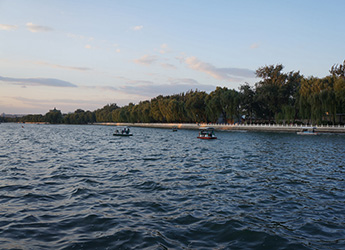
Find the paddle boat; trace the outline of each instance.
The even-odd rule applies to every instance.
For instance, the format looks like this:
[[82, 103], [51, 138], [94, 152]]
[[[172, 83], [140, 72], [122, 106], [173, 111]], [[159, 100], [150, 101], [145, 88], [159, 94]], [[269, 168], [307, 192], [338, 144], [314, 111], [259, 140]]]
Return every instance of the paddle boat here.
[[315, 133], [316, 127], [303, 127], [302, 126], [301, 131], [297, 132], [298, 135], [319, 135], [316, 131]]
[[216, 137], [214, 132], [214, 128], [208, 127], [202, 127], [201, 129], [200, 127], [200, 131], [199, 134], [197, 138], [200, 139], [208, 139], [206, 140], [213, 139], [217, 139], [217, 137]]
[[132, 132], [131, 134], [130, 131], [129, 127], [125, 127], [119, 130], [118, 128], [113, 134], [113, 136], [133, 136]]

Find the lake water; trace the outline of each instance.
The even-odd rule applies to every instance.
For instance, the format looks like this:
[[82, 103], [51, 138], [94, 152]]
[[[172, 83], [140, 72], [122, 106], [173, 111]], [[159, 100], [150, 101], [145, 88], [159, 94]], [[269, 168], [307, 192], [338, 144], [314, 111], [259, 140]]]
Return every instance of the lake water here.
[[114, 127], [106, 126], [51, 125], [4, 124], [0, 126], [0, 249], [312, 249], [345, 249], [345, 135], [299, 136], [291, 133], [217, 132], [218, 140], [206, 141], [197, 139], [197, 131], [189, 130], [172, 131], [166, 129], [132, 128], [133, 137], [113, 137]]

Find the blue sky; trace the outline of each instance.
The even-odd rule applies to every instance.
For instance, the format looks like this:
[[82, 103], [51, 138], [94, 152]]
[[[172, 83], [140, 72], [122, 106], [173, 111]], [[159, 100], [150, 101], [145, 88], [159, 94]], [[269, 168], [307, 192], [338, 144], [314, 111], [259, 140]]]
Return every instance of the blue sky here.
[[329, 70], [332, 65], [342, 63], [345, 58], [345, 38], [343, 13], [345, 9], [345, 1], [341, 0], [320, 1], [316, 0], [267, 1], [201, 0], [102, 0], [94, 1], [78, 0], [0, 0], [0, 113], [30, 114], [44, 114], [55, 107], [65, 113], [74, 111], [79, 108], [92, 111], [110, 103], [116, 103], [120, 106], [147, 100], [159, 95], [170, 95], [197, 89], [209, 92], [220, 86], [238, 90], [239, 86], [247, 82], [253, 86], [258, 80], [255, 76], [255, 70], [266, 65], [283, 64], [285, 72], [298, 71], [305, 76], [323, 77], [329, 75]]

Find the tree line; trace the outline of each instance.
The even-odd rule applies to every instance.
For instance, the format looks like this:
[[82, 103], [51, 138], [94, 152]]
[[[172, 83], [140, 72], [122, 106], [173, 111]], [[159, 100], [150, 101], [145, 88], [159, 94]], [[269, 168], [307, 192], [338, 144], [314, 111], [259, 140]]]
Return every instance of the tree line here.
[[345, 113], [345, 59], [343, 64], [336, 64], [331, 67], [329, 75], [323, 78], [311, 77], [304, 77], [299, 71], [283, 72], [284, 66], [280, 64], [261, 67], [256, 70], [256, 76], [261, 80], [251, 87], [247, 82], [240, 86], [238, 90], [219, 87], [209, 93], [203, 91], [193, 90], [183, 93], [167, 96], [160, 95], [150, 100], [142, 101], [137, 104], [130, 103], [126, 106], [120, 107], [115, 104], [110, 104], [92, 112], [79, 109], [73, 113], [63, 114], [58, 109], [50, 110], [46, 115], [28, 115], [15, 120], [22, 122], [47, 122], [55, 124], [85, 124], [99, 122], [160, 123], [215, 123], [219, 122], [226, 123], [294, 123], [317, 124], [341, 124], [340, 115]]

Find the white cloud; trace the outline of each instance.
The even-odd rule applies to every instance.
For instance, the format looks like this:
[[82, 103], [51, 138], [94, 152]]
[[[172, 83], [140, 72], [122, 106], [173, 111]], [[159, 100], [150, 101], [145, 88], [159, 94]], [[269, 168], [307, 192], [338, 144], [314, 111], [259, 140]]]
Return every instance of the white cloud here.
[[213, 65], [212, 64], [200, 61], [199, 59], [193, 56], [194, 57], [188, 57], [184, 59], [184, 63], [186, 63], [191, 69], [205, 73], [211, 76], [216, 79], [222, 80], [233, 81], [238, 81], [242, 79], [240, 78], [251, 78], [255, 77], [254, 71], [249, 69], [235, 68], [218, 68]]
[[18, 26], [16, 25], [0, 24], [0, 30], [5, 30], [9, 31], [10, 30], [14, 30], [18, 28]]
[[32, 23], [27, 23], [26, 25], [28, 30], [31, 32], [35, 32], [33, 33], [40, 32], [46, 32], [53, 31], [54, 29], [50, 27], [44, 26], [36, 25]]
[[135, 63], [140, 64], [146, 65], [150, 65], [154, 63], [158, 60], [158, 57], [153, 55], [154, 56], [147, 55], [142, 56], [141, 58], [137, 59], [134, 60]]
[[9, 84], [24, 86], [42, 86], [61, 87], [76, 87], [78, 86], [69, 82], [57, 79], [51, 78], [16, 78], [4, 77], [0, 76], [0, 82], [3, 82]]
[[143, 25], [138, 25], [140, 26], [134, 26], [132, 29], [136, 31], [143, 29]]
[[92, 47], [92, 46], [88, 44], [84, 46], [84, 48], [89, 49], [93, 48]]

